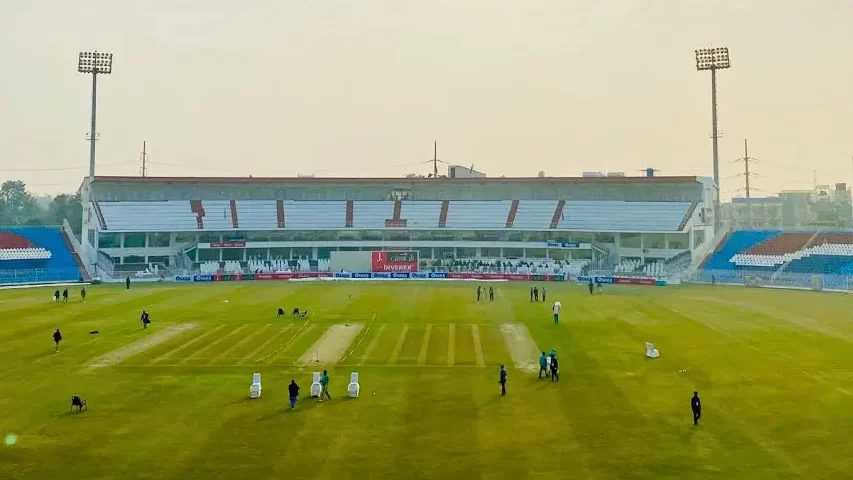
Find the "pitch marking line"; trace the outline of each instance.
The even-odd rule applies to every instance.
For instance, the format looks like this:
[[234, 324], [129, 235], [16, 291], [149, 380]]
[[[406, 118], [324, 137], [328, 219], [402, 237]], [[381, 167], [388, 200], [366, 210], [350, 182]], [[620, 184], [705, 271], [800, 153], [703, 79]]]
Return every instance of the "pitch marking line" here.
[[202, 348], [194, 352], [177, 363], [184, 364], [191, 360], [197, 359], [199, 358], [203, 359], [205, 358], [198, 355], [210, 350], [216, 346], [222, 343], [237, 333], [243, 330], [249, 326], [249, 324], [245, 324], [229, 332], [225, 335], [208, 344]]
[[277, 353], [281, 350], [287, 347], [299, 336], [309, 323], [310, 319], [305, 321], [298, 331], [284, 344], [277, 349], [261, 358], [256, 359], [255, 361], [261, 361]]
[[158, 363], [174, 354], [200, 342], [206, 338], [226, 327], [226, 325], [220, 325], [193, 339], [184, 344], [180, 345], [173, 349], [147, 362], [151, 365]]
[[343, 363], [360, 345], [366, 337], [376, 319], [376, 313], [374, 313], [372, 317], [371, 321], [367, 328], [363, 330], [359, 339], [357, 343], [340, 359], [338, 363]]
[[358, 364], [359, 365], [364, 365], [378, 344], [381, 337], [387, 325], [382, 324], [379, 328], [376, 334], [372, 340], [368, 345]]
[[473, 342], [474, 346], [476, 362], [477, 366], [483, 367], [485, 365], [480, 338], [479, 329], [479, 325], [473, 324], [475, 325], [471, 325]]
[[271, 336], [265, 341], [260, 344], [256, 349], [246, 355], [237, 362], [239, 364], [244, 363], [251, 360], [271, 345], [272, 343], [291, 330], [293, 326], [291, 325], [286, 325], [284, 328]]
[[261, 329], [257, 330], [253, 333], [245, 337], [241, 340], [227, 349], [223, 351], [218, 355], [214, 356], [209, 362], [209, 364], [212, 364], [224, 358], [225, 358], [241, 346], [249, 342], [258, 336], [266, 332], [274, 324], [265, 324]]
[[404, 325], [398, 338], [388, 362], [389, 365], [395, 365], [398, 358], [409, 329], [409, 325]]
[[426, 360], [431, 333], [433, 325], [429, 323], [426, 327], [423, 341], [422, 345], [417, 362], [417, 365], [421, 366], [424, 365]]
[[455, 344], [456, 338], [455, 324], [449, 324], [448, 331], [449, 338], [448, 345], [447, 363], [450, 367], [455, 364], [455, 354], [456, 348]]

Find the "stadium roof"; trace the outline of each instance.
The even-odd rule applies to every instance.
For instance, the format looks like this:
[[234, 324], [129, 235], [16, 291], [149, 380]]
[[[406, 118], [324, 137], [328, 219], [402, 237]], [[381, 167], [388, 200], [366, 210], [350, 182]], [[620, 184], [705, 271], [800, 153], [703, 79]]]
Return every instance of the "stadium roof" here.
[[620, 177], [497, 177], [475, 178], [453, 178], [441, 177], [437, 179], [429, 178], [417, 178], [395, 177], [391, 178], [343, 177], [149, 177], [127, 176], [96, 176], [93, 182], [116, 183], [133, 183], [137, 184], [154, 183], [218, 184], [263, 184], [296, 183], [305, 184], [366, 183], [410, 184], [423, 183], [497, 183], [550, 182], [581, 183], [649, 183], [653, 182], [668, 183], [683, 183], [696, 182], [698, 178], [694, 176]]

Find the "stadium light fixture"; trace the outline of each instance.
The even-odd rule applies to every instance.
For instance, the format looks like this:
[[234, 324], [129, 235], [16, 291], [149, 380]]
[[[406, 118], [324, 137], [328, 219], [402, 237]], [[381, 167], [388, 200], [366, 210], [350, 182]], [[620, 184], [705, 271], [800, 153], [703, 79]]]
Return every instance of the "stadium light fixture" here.
[[107, 75], [112, 73], [113, 53], [93, 52], [80, 52], [78, 59], [78, 72], [92, 75], [91, 128], [89, 136], [90, 146], [90, 161], [89, 176], [92, 180], [95, 175], [95, 143], [98, 137], [96, 129], [97, 86], [97, 75]]
[[717, 193], [714, 205], [714, 225], [715, 233], [720, 231], [721, 225], [720, 187], [719, 166], [718, 141], [720, 135], [718, 130], [717, 107], [716, 74], [717, 70], [726, 69], [731, 67], [728, 47], [720, 47], [716, 48], [695, 49], [696, 71], [711, 71], [712, 126], [712, 140], [713, 172], [714, 182], [716, 186]]

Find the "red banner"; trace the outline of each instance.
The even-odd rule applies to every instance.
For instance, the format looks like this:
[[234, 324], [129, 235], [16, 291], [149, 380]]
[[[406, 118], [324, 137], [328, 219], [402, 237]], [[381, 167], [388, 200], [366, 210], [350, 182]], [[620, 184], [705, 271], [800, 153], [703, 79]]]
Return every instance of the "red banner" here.
[[417, 252], [409, 251], [399, 251], [395, 252], [383, 251], [375, 251], [371, 253], [371, 271], [375, 273], [378, 272], [397, 273], [406, 272], [418, 272], [418, 257]]
[[224, 241], [222, 242], [210, 242], [210, 248], [246, 248], [246, 241]]
[[452, 272], [447, 274], [447, 278], [454, 279], [465, 279], [488, 280], [524, 280], [526, 281], [531, 279], [531, 275], [527, 274], [512, 274], [490, 273], [466, 273]]

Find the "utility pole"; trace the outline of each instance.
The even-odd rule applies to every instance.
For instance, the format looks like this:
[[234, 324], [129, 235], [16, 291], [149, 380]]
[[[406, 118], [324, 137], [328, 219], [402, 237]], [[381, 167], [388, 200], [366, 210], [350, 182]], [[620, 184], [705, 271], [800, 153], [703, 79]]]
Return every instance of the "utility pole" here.
[[141, 153], [142, 164], [141, 171], [141, 175], [142, 177], [146, 177], [147, 173], [147, 160], [146, 143], [144, 140], [143, 145], [143, 149]]
[[756, 161], [756, 159], [749, 156], [748, 151], [748, 142], [746, 138], [744, 141], [744, 156], [741, 158], [736, 160], [736, 162], [743, 162], [745, 170], [743, 174], [745, 178], [745, 195], [747, 199], [751, 198], [750, 191], [750, 177], [756, 174], [750, 171], [749, 166], [751, 161]]
[[433, 178], [436, 179], [438, 178], [438, 174], [437, 161], [438, 163], [437, 154], [437, 141], [434, 141], [434, 152], [433, 165], [434, 167]]

